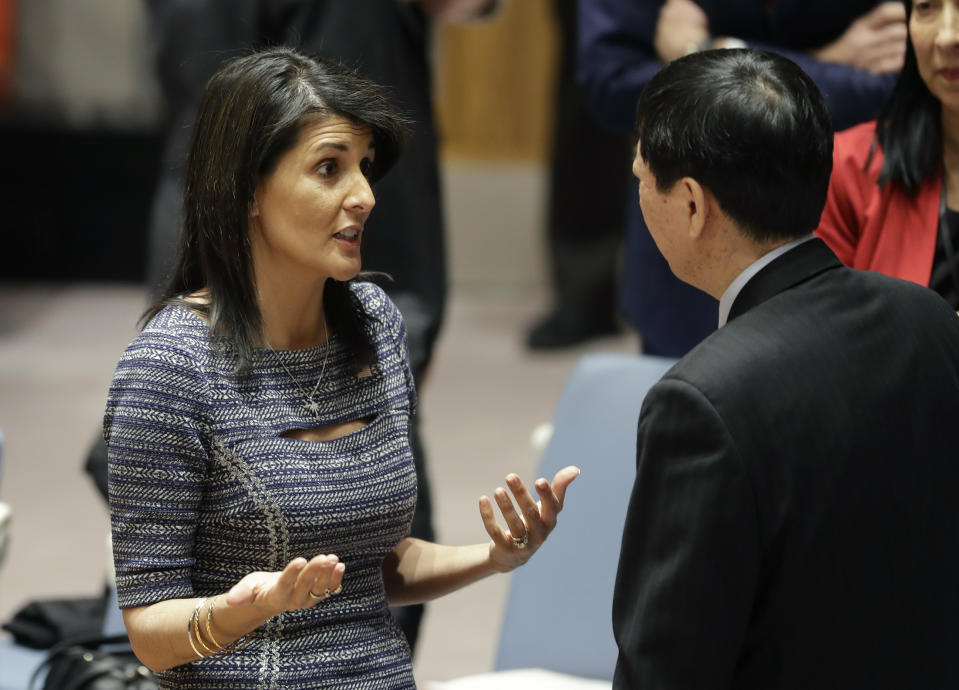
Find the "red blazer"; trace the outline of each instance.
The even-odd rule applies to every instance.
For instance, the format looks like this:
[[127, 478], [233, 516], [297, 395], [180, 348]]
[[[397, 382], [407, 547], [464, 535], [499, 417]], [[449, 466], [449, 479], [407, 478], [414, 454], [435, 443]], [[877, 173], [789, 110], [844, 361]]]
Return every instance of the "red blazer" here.
[[838, 133], [835, 138], [833, 169], [826, 204], [816, 234], [826, 242], [844, 264], [853, 268], [872, 270], [928, 286], [936, 246], [942, 174], [923, 183], [916, 195], [906, 194], [900, 187], [891, 185], [879, 186], [878, 179], [883, 160], [882, 152], [878, 148], [867, 170], [865, 166], [875, 133], [875, 122], [868, 122]]

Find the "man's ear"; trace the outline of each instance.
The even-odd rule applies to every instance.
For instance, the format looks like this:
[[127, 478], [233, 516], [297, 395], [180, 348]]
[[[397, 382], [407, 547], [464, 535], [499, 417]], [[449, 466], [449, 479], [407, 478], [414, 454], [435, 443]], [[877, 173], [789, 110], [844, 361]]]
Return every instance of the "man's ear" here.
[[690, 177], [684, 177], [680, 182], [683, 186], [683, 193], [688, 206], [688, 232], [690, 239], [698, 239], [703, 233], [710, 211], [709, 207], [711, 200], [705, 188], [696, 180]]

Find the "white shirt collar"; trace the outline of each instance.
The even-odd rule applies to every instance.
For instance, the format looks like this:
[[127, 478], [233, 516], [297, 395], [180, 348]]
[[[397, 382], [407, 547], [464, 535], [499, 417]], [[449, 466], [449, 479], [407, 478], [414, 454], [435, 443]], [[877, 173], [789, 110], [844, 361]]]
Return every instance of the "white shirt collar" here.
[[732, 306], [736, 298], [749, 280], [772, 261], [799, 245], [814, 238], [813, 233], [806, 236], [783, 244], [766, 253], [750, 265], [736, 277], [723, 293], [719, 303], [719, 317], [718, 328], [726, 324]]

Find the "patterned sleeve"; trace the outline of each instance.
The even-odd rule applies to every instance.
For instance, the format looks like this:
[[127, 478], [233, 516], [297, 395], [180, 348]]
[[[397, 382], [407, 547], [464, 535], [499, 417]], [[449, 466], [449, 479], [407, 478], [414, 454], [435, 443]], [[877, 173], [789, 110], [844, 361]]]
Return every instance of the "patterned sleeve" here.
[[415, 413], [417, 404], [417, 394], [410, 364], [405, 321], [400, 311], [381, 287], [373, 283], [359, 282], [353, 284], [353, 288], [374, 323], [374, 338], [384, 375], [388, 378], [394, 373], [401, 373], [404, 381], [410, 414]]
[[208, 456], [200, 435], [202, 401], [206, 398], [204, 381], [195, 360], [181, 339], [169, 332], [146, 330], [133, 341], [119, 361], [110, 390], [104, 420], [104, 437], [108, 446], [108, 478], [114, 559], [120, 608], [129, 608], [193, 595], [190, 571], [194, 563], [193, 540]]
[[416, 413], [417, 401], [417, 394], [411, 368], [406, 327], [405, 322], [399, 310], [390, 299], [389, 304], [392, 309], [391, 313], [393, 326], [391, 330], [394, 334], [394, 347], [399, 359], [409, 394], [409, 406], [411, 414]]

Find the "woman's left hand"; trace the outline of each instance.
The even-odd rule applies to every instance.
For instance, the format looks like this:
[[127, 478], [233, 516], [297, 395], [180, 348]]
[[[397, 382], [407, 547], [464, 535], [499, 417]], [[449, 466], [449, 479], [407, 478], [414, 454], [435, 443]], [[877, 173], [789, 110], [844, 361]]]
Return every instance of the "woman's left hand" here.
[[494, 498], [502, 513], [508, 529], [503, 529], [496, 519], [490, 497], [482, 496], [479, 501], [480, 513], [486, 529], [492, 540], [489, 547], [490, 562], [498, 572], [508, 572], [525, 563], [546, 539], [556, 525], [557, 515], [562, 509], [567, 487], [581, 473], [578, 467], [568, 466], [556, 473], [551, 484], [544, 478], [537, 479], [534, 485], [540, 500], [535, 501], [523, 482], [515, 473], [506, 476], [506, 482], [513, 497], [512, 501], [504, 488], [498, 487], [494, 493]]

